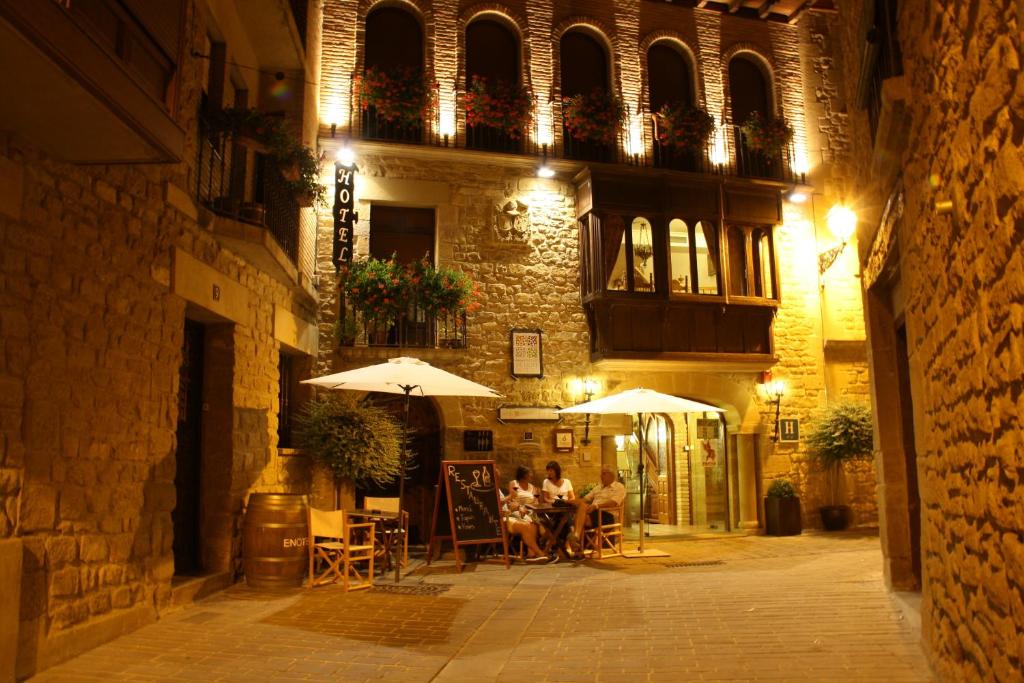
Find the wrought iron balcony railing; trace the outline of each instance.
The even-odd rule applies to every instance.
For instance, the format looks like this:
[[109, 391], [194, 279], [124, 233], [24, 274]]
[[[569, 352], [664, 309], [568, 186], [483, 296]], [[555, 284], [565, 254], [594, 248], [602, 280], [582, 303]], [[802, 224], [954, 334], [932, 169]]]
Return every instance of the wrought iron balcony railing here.
[[353, 326], [359, 332], [348, 337], [342, 334], [339, 340], [340, 346], [402, 347], [409, 348], [438, 348], [461, 349], [468, 348], [467, 319], [465, 312], [445, 315], [430, 315], [419, 309], [414, 309], [397, 321], [360, 321]]

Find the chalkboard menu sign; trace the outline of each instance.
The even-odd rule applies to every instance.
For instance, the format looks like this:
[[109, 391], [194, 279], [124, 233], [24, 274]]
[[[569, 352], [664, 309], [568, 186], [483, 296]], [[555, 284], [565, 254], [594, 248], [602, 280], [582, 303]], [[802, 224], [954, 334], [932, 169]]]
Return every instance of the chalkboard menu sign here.
[[501, 517], [499, 496], [494, 461], [475, 460], [471, 461], [442, 461], [431, 527], [431, 537], [428, 552], [428, 564], [433, 555], [433, 551], [443, 540], [450, 540], [455, 545], [456, 571], [461, 571], [460, 546], [480, 544], [501, 543], [504, 551], [505, 563], [508, 567], [508, 554], [507, 539]]

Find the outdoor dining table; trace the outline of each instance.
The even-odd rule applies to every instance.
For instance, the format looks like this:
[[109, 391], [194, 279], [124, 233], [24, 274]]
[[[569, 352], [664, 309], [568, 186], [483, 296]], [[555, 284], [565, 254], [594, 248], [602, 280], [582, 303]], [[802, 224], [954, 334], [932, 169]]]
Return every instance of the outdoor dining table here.
[[400, 556], [396, 554], [392, 560], [392, 553], [400, 553], [402, 548], [401, 537], [401, 523], [399, 513], [378, 510], [358, 509], [345, 512], [347, 516], [359, 518], [365, 521], [372, 521], [375, 525], [375, 542], [381, 546], [380, 554], [383, 560], [381, 568], [382, 572], [387, 572], [393, 567], [392, 562], [400, 562]]
[[533, 512], [538, 523], [548, 530], [548, 537], [542, 548], [547, 555], [553, 556], [558, 552], [556, 545], [565, 527], [575, 515], [576, 507], [571, 505], [558, 506], [548, 504], [526, 505], [526, 507]]

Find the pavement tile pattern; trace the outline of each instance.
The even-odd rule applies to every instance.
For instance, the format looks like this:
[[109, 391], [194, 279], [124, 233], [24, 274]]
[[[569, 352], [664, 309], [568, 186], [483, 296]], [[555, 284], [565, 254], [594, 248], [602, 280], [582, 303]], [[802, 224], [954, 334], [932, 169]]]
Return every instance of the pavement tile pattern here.
[[457, 575], [448, 563], [411, 567], [399, 591], [377, 590], [346, 593], [337, 586], [268, 593], [238, 585], [36, 676], [38, 681], [370, 681], [599, 682], [714, 681], [933, 681], [916, 634], [883, 586], [878, 537], [853, 532], [780, 538], [750, 536], [679, 540], [657, 539], [657, 547], [670, 553], [668, 558], [634, 560], [621, 558], [550, 565], [473, 564]]

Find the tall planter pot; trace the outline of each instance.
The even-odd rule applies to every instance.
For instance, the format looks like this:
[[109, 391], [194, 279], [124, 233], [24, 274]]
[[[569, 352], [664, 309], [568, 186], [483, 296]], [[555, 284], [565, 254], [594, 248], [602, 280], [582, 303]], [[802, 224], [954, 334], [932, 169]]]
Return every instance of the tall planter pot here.
[[765, 516], [766, 534], [776, 536], [800, 535], [802, 530], [800, 499], [795, 497], [786, 498], [774, 497], [765, 497]]
[[842, 505], [838, 506], [823, 506], [819, 509], [824, 529], [830, 531], [838, 531], [846, 529], [849, 526], [851, 517], [851, 510], [849, 506]]

